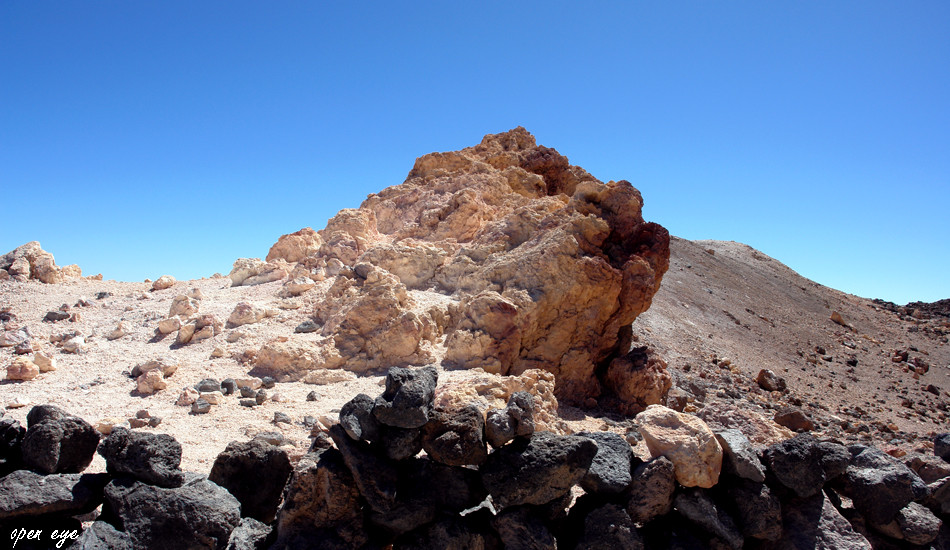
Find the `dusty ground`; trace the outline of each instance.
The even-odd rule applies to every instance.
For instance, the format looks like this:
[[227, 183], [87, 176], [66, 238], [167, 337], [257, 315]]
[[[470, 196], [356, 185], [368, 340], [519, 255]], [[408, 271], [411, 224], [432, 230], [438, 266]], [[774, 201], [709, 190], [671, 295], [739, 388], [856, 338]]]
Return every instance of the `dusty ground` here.
[[[950, 351], [946, 342], [947, 318], [916, 319], [805, 280], [778, 262], [746, 246], [724, 242], [695, 242], [673, 239], [671, 266], [652, 308], [634, 324], [638, 341], [654, 345], [667, 359], [680, 387], [705, 387], [708, 395], [694, 406], [722, 398], [770, 414], [772, 409], [798, 402], [819, 424], [819, 432], [909, 446], [933, 430], [947, 430], [946, 404], [950, 398]], [[0, 403], [8, 405], [18, 398], [37, 404], [52, 403], [95, 424], [105, 418], [127, 419], [143, 408], [164, 420], [158, 428], [143, 428], [173, 435], [184, 445], [183, 469], [207, 473], [218, 453], [232, 440], [244, 440], [261, 431], [280, 431], [290, 442], [292, 455], [307, 451], [310, 429], [303, 424], [304, 416], [335, 418], [339, 407], [358, 393], [380, 394], [382, 375], [371, 375], [327, 386], [280, 382], [274, 390], [282, 398], [254, 408], [241, 407], [233, 395], [204, 415], [191, 415], [191, 408], [174, 405], [181, 389], [207, 378], [244, 377], [249, 369], [238, 360], [242, 353], [276, 337], [319, 338], [315, 335], [293, 335], [294, 328], [305, 320], [329, 283], [325, 282], [302, 297], [286, 300], [276, 296], [282, 282], [234, 288], [226, 277], [177, 282], [172, 288], [152, 292], [150, 283], [75, 280], [59, 285], [0, 281], [0, 306], [9, 306], [15, 318], [8, 326], [28, 326], [40, 348], [55, 355], [59, 369], [27, 382], [0, 382]], [[195, 288], [201, 291], [200, 313], [211, 313], [224, 322], [238, 302], [245, 301], [280, 310], [278, 315], [256, 324], [226, 330], [212, 339], [179, 347], [174, 345], [174, 333], [162, 339], [155, 338], [155, 326], [167, 316], [172, 299]], [[168, 381], [168, 388], [151, 396], [139, 396], [128, 373], [136, 364], [164, 355], [173, 355], [182, 365]], [[611, 415], [561, 408], [573, 429], [611, 428], [624, 432], [630, 423]], [[769, 368], [786, 378], [791, 390], [783, 397], [758, 390], [752, 379], [760, 368]], [[79, 355], [63, 353], [49, 341], [51, 336], [74, 330], [87, 337], [87, 348]], [[930, 364], [929, 372], [918, 377], [890, 359], [893, 349], [902, 349]], [[80, 315], [79, 321], [44, 322], [43, 316], [65, 304]], [[14, 359], [13, 348], [0, 348], [0, 373]], [[105, 337], [122, 321], [130, 334], [111, 342]], [[831, 311], [839, 311], [855, 329], [845, 328], [830, 321]], [[467, 377], [465, 370], [440, 373], [440, 383]], [[5, 413], [25, 423], [28, 407], [7, 409]], [[274, 412], [288, 413], [295, 424], [273, 424]], [[317, 391], [318, 401], [305, 401], [309, 391]], [[104, 469], [104, 462], [97, 456], [92, 469]], [[212, 359], [213, 349], [222, 348], [225, 356]], [[729, 357], [732, 369], [717, 364]], [[938, 388], [938, 396], [925, 390], [928, 385]], [[233, 332], [245, 335], [229, 344]], [[76, 307], [82, 298], [92, 305]]]
[[[737, 401], [772, 414], [772, 409], [800, 401], [804, 411], [819, 422], [819, 431], [844, 439], [869, 437], [878, 442], [908, 445], [934, 431], [947, 431], [950, 395], [950, 347], [947, 343], [950, 318], [917, 313], [921, 318], [898, 313], [902, 308], [893, 308], [823, 286], [802, 277], [778, 261], [741, 243], [717, 241], [691, 241], [675, 238], [671, 241], [671, 264], [650, 310], [639, 317], [633, 327], [641, 344], [653, 344], [668, 361], [682, 387], [694, 379], [707, 386], [710, 395]], [[758, 389], [753, 379], [761, 368], [772, 370], [787, 380], [789, 393], [778, 399]], [[902, 350], [930, 365], [927, 373], [917, 376], [907, 362], [895, 363], [890, 359], [894, 350]], [[836, 310], [852, 328], [841, 326], [830, 319]], [[723, 358], [732, 362], [725, 369], [717, 365]]]

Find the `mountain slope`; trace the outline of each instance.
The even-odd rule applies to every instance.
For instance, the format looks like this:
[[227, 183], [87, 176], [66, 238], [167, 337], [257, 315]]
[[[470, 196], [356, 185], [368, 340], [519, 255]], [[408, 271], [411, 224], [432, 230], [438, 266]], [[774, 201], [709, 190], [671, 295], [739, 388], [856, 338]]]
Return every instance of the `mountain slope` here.
[[[950, 348], [947, 344], [948, 319], [918, 310], [915, 317], [899, 308], [885, 308], [881, 303], [836, 291], [804, 278], [780, 262], [748, 246], [733, 242], [671, 239], [671, 265], [649, 311], [641, 315], [634, 324], [635, 339], [655, 347], [669, 363], [682, 387], [698, 379], [723, 396], [761, 404], [766, 410], [801, 401], [805, 411], [833, 434], [864, 433], [863, 423], [875, 435], [888, 439], [894, 430], [906, 433], [907, 439], [945, 428], [950, 384]], [[786, 379], [790, 392], [778, 402], [760, 390], [753, 381], [760, 369], [770, 369]], [[893, 362], [894, 351], [907, 352], [907, 361]], [[838, 312], [850, 328], [832, 321], [832, 312]]]

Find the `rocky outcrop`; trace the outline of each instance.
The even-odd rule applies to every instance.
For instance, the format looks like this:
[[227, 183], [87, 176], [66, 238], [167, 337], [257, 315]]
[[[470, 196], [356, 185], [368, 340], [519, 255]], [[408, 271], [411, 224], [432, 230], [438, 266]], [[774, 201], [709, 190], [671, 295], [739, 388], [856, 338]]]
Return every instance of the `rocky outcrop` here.
[[76, 265], [69, 265], [61, 267], [56, 265], [52, 254], [42, 249], [39, 241], [32, 241], [17, 248], [0, 257], [0, 279], [11, 278], [18, 281], [38, 280], [44, 283], [54, 284], [63, 282], [70, 278], [82, 277], [81, 269]]
[[555, 374], [557, 398], [568, 402], [594, 404], [602, 397], [619, 396], [620, 404], [633, 400], [632, 412], [661, 401], [670, 383], [663, 364], [610, 363], [628, 349], [630, 324], [649, 306], [669, 263], [669, 235], [664, 228], [642, 220], [642, 195], [626, 181], [601, 182], [553, 149], [537, 145], [533, 136], [521, 127], [504, 133], [486, 136], [479, 145], [451, 153], [434, 153], [418, 158], [404, 183], [369, 196], [359, 209], [342, 210], [319, 232], [308, 228], [280, 238], [268, 254], [267, 263], [240, 259], [230, 277], [236, 284], [275, 279], [277, 272], [314, 278], [337, 277], [312, 315], [326, 341], [320, 345], [333, 347], [347, 369], [357, 371], [393, 366], [426, 365], [441, 355], [447, 367], [481, 368], [491, 373], [516, 375], [535, 367]]

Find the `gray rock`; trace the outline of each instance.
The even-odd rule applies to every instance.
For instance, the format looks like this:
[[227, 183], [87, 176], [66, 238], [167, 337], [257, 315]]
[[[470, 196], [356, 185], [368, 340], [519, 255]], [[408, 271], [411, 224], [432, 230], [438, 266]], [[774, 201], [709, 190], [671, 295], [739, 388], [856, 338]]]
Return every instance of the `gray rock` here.
[[735, 550], [741, 549], [743, 545], [743, 537], [731, 516], [726, 512], [724, 508], [712, 499], [708, 492], [697, 488], [691, 488], [677, 494], [674, 500], [674, 507], [679, 514], [703, 530], [727, 543]]
[[61, 474], [41, 475], [28, 470], [17, 470], [0, 479], [0, 521], [16, 520], [56, 514], [61, 516], [76, 515], [90, 512], [103, 502], [103, 488], [110, 478], [105, 474]]
[[257, 396], [257, 391], [252, 389], [247, 386], [241, 386], [239, 389], [242, 398], [253, 398]]
[[400, 428], [420, 428], [427, 422], [432, 409], [438, 374], [435, 367], [413, 368], [391, 367], [387, 373], [385, 392], [375, 400], [374, 414], [381, 423]]
[[244, 517], [233, 531], [230, 536], [226, 550], [264, 550], [266, 547], [266, 542], [272, 531], [271, 527], [251, 517]]
[[192, 405], [192, 414], [207, 414], [211, 409], [211, 404], [206, 400], [202, 398], [198, 398]]
[[28, 428], [22, 440], [21, 448], [23, 463], [29, 468], [41, 473], [78, 473], [85, 469], [91, 462], [99, 442], [99, 433], [88, 423], [79, 417], [54, 413], [49, 409], [42, 409], [40, 413], [28, 417]]
[[69, 549], [72, 550], [133, 550], [131, 540], [128, 534], [118, 530], [109, 523], [102, 521], [94, 521], [91, 525], [82, 532], [79, 537]]
[[270, 523], [274, 520], [284, 487], [292, 471], [292, 467], [286, 452], [275, 446], [260, 440], [252, 440], [247, 442], [232, 441], [222, 453], [218, 455], [211, 469], [209, 480], [223, 487], [236, 497], [241, 504], [241, 514], [245, 517], [251, 517], [265, 523]]
[[372, 411], [376, 400], [365, 394], [359, 394], [341, 407], [339, 414], [340, 424], [351, 439], [358, 441], [376, 441], [379, 436], [379, 423]]
[[851, 524], [842, 516], [821, 491], [807, 498], [794, 498], [782, 503], [783, 531], [782, 537], [774, 544], [774, 548], [786, 550], [841, 549], [856, 550], [871, 550], [872, 546], [865, 537], [855, 531]]
[[852, 499], [855, 508], [872, 524], [884, 525], [893, 520], [897, 512], [913, 501], [921, 500], [929, 494], [928, 486], [909, 468], [892, 457], [875, 448], [856, 445], [849, 448], [852, 458], [843, 478], [843, 492]]
[[785, 379], [768, 369], [761, 369], [757, 376], [756, 381], [760, 388], [770, 392], [775, 391], [784, 392], [787, 386]]
[[450, 466], [478, 465], [485, 461], [488, 455], [484, 438], [485, 424], [481, 411], [472, 404], [456, 410], [445, 411], [434, 409], [430, 414], [429, 420], [422, 429], [422, 446], [431, 459]]
[[402, 460], [416, 456], [423, 448], [422, 430], [418, 429], [410, 429], [398, 428], [381, 425], [377, 437], [375, 447], [382, 450], [383, 454], [388, 458], [392, 460]]
[[320, 327], [317, 323], [312, 320], [308, 319], [301, 323], [295, 328], [294, 333], [312, 333], [317, 331]]
[[934, 454], [946, 461], [950, 462], [950, 433], [943, 433], [935, 436], [934, 441]]
[[311, 391], [307, 394], [306, 399], [306, 401], [311, 402], [317, 401], [319, 398], [319, 396], [316, 391]]
[[795, 492], [800, 497], [807, 497], [817, 494], [828, 479], [823, 464], [825, 450], [811, 434], [803, 433], [792, 438], [773, 445], [767, 448], [765, 452], [765, 458], [770, 470], [781, 484]]
[[221, 390], [224, 395], [230, 395], [235, 394], [238, 390], [236, 381], [232, 378], [226, 378], [221, 383]]
[[729, 484], [723, 484], [726, 497], [731, 500], [731, 509], [735, 511], [734, 518], [744, 536], [765, 541], [776, 541], [782, 536], [782, 513], [781, 504], [778, 498], [766, 484], [743, 479], [739, 479]]
[[632, 520], [622, 507], [612, 504], [608, 504], [588, 513], [584, 522], [583, 532], [576, 547], [577, 550], [592, 550], [607, 549], [630, 550], [642, 550], [646, 547]]
[[105, 488], [106, 505], [109, 513], [118, 518], [124, 531], [128, 533], [134, 548], [159, 548], [170, 550], [214, 549], [226, 546], [232, 531], [240, 522], [240, 503], [229, 492], [203, 477], [195, 474], [187, 474], [185, 484], [177, 488], [160, 488], [127, 478], [114, 479]]
[[46, 313], [43, 320], [47, 322], [55, 322], [69, 319], [71, 315], [67, 312], [59, 310], [54, 310]]
[[579, 484], [587, 493], [596, 494], [618, 494], [626, 490], [632, 482], [631, 474], [633, 455], [631, 446], [621, 435], [610, 432], [584, 432], [577, 435], [592, 439], [597, 443], [598, 449], [590, 468]]
[[206, 392], [221, 391], [222, 389], [221, 383], [215, 379], [211, 378], [207, 378], [202, 380], [194, 386], [197, 391], [202, 392]]
[[265, 403], [268, 397], [267, 391], [263, 387], [257, 391], [254, 397], [257, 404], [261, 405]]
[[750, 442], [741, 431], [732, 429], [733, 430], [722, 430], [715, 435], [723, 450], [723, 472], [737, 477], [760, 483], [765, 481], [765, 469], [752, 447]]
[[557, 547], [555, 539], [550, 529], [542, 519], [533, 514], [529, 507], [523, 506], [516, 506], [500, 513], [492, 520], [492, 524], [501, 539], [503, 546], [506, 550], [555, 550]]
[[915, 545], [928, 545], [938, 537], [942, 522], [930, 510], [918, 503], [911, 502], [897, 513], [892, 523], [897, 533], [897, 537]]
[[277, 446], [281, 445], [286, 441], [282, 433], [277, 431], [264, 431], [256, 434], [253, 439], [262, 441], [271, 445]]
[[575, 436], [560, 436], [547, 432], [535, 432], [530, 439], [520, 438], [490, 454], [480, 468], [483, 481], [497, 509], [501, 510], [508, 507], [523, 504], [541, 505], [561, 497], [583, 478], [597, 453], [597, 445], [592, 439]]
[[117, 426], [100, 446], [98, 452], [106, 461], [107, 471], [114, 475], [129, 475], [142, 482], [168, 488], [181, 486], [185, 478], [180, 468], [182, 448], [175, 438], [167, 434], [155, 434], [148, 432], [136, 432]]
[[290, 416], [283, 412], [278, 411], [274, 413], [273, 423], [277, 424], [279, 423], [292, 424], [293, 422]]
[[672, 509], [673, 495], [676, 487], [674, 467], [673, 463], [665, 457], [661, 456], [649, 462], [641, 464], [634, 469], [626, 509], [632, 520], [636, 522], [646, 523], [659, 516], [667, 514]]
[[0, 418], [0, 476], [5, 475], [10, 472], [22, 468], [22, 453], [21, 446], [26, 430], [18, 421], [12, 418]]
[[261, 387], [267, 389], [271, 389], [275, 387], [277, 381], [273, 377], [269, 376], [265, 376], [261, 379], [262, 381]]
[[258, 405], [258, 403], [256, 399], [252, 398], [245, 398], [239, 400], [239, 404], [242, 406], [247, 407], [254, 407]]
[[534, 433], [535, 425], [533, 417], [534, 411], [534, 399], [532, 395], [524, 391], [513, 393], [504, 409], [493, 409], [488, 412], [486, 422], [485, 438], [494, 448], [498, 448], [507, 443], [518, 436], [527, 437]]

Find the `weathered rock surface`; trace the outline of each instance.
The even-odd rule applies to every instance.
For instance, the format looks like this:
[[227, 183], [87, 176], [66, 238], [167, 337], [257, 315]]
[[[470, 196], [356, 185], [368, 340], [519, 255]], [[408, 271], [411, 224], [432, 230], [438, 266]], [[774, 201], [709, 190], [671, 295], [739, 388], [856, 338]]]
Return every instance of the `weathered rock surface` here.
[[662, 455], [649, 462], [641, 464], [634, 469], [632, 475], [632, 483], [628, 494], [627, 511], [630, 517], [637, 522], [648, 522], [656, 517], [667, 514], [671, 510], [674, 492], [676, 488], [675, 471], [673, 463], [667, 458]]
[[108, 481], [108, 476], [104, 474], [64, 474], [42, 475], [26, 470], [17, 470], [0, 479], [0, 521], [7, 521], [16, 518], [55, 514], [66, 515], [82, 514], [93, 510], [103, 501], [103, 488]]
[[133, 550], [132, 544], [128, 533], [120, 531], [110, 524], [104, 521], [95, 521], [81, 533], [73, 545], [69, 547], [72, 550]]
[[28, 429], [22, 441], [23, 462], [28, 468], [44, 474], [61, 473], [78, 473], [85, 469], [91, 462], [99, 442], [99, 434], [94, 427], [82, 419], [68, 414], [52, 406], [34, 407], [28, 418]]
[[579, 482], [587, 472], [597, 452], [597, 445], [592, 439], [576, 436], [558, 436], [548, 432], [536, 432], [529, 438], [520, 438], [490, 454], [480, 468], [485, 485], [498, 509], [524, 504], [541, 505], [556, 499], [567, 493], [573, 485]]
[[593, 461], [588, 471], [581, 481], [580, 485], [587, 493], [598, 494], [619, 494], [628, 488], [632, 481], [631, 473], [632, 469], [633, 452], [628, 442], [618, 434], [607, 432], [583, 432], [578, 435], [592, 439], [597, 443], [598, 449]]
[[444, 333], [445, 366], [469, 368], [480, 367], [491, 373], [518, 374], [536, 367], [556, 374], [558, 397], [580, 403], [614, 393], [622, 393], [619, 403], [636, 401], [641, 408], [669, 388], [665, 368], [657, 364], [638, 374], [620, 363], [604, 388], [594, 368], [627, 350], [630, 323], [649, 306], [669, 263], [669, 234], [663, 227], [643, 221], [641, 194], [626, 181], [603, 183], [552, 149], [537, 145], [533, 136], [521, 127], [504, 133], [485, 136], [479, 145], [454, 152], [420, 156], [404, 183], [369, 196], [359, 208], [339, 211], [320, 232], [306, 229], [281, 237], [268, 254], [268, 264], [259, 260], [238, 260], [230, 276], [235, 285], [284, 277], [293, 263], [337, 277], [313, 315], [327, 341], [345, 361], [345, 368], [357, 370], [394, 365], [423, 365], [433, 361], [432, 347]]
[[133, 548], [192, 549], [204, 548], [211, 549], [226, 547], [232, 531], [240, 522], [240, 503], [228, 491], [200, 476], [189, 474], [183, 485], [177, 488], [160, 488], [127, 478], [114, 479], [105, 488], [106, 512], [118, 518], [123, 531], [128, 532]]
[[32, 241], [9, 252], [0, 257], [0, 268], [8, 273], [11, 278], [18, 281], [37, 280], [50, 284], [61, 283], [70, 278], [81, 277], [81, 269], [75, 265], [71, 265], [60, 267], [56, 265], [52, 254], [43, 250], [38, 241]]
[[287, 480], [291, 473], [292, 467], [286, 452], [275, 446], [260, 440], [252, 440], [247, 442], [231, 442], [223, 452], [216, 458], [209, 475], [209, 480], [225, 488], [240, 501], [242, 516], [253, 518], [265, 523], [273, 522]]
[[111, 433], [102, 443], [97, 451], [105, 458], [108, 472], [114, 475], [129, 475], [136, 479], [152, 485], [169, 488], [181, 486], [185, 478], [180, 468], [182, 448], [178, 441], [166, 434], [155, 434], [147, 432], [139, 432], [117, 427]]
[[639, 429], [649, 450], [654, 457], [665, 456], [674, 464], [677, 481], [685, 487], [696, 487], [709, 488], [717, 483], [722, 467], [722, 450], [714, 434], [704, 422], [695, 416], [677, 412], [661, 405], [652, 405], [638, 415]]
[[929, 494], [929, 489], [916, 473], [892, 457], [875, 448], [855, 445], [849, 448], [852, 456], [843, 477], [844, 483], [844, 491], [853, 501], [856, 509], [862, 513], [871, 523], [882, 525], [889, 523], [901, 509], [911, 502], [921, 500]]
[[433, 367], [413, 369], [394, 367], [387, 374], [385, 390], [376, 400], [373, 413], [380, 422], [390, 426], [402, 428], [419, 428], [426, 424], [433, 407], [434, 396], [438, 378], [437, 370]]

